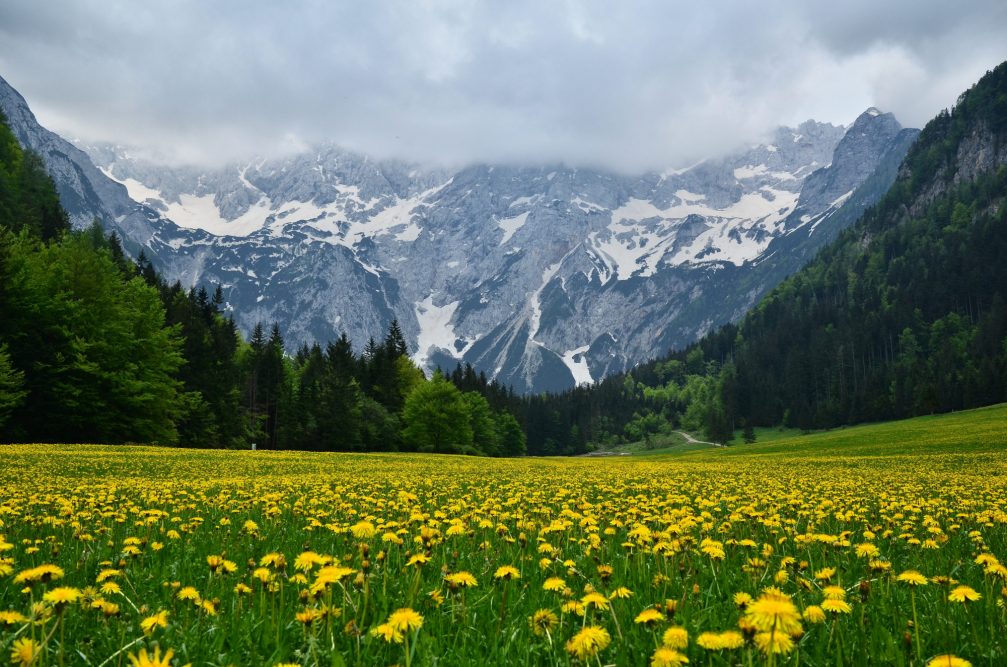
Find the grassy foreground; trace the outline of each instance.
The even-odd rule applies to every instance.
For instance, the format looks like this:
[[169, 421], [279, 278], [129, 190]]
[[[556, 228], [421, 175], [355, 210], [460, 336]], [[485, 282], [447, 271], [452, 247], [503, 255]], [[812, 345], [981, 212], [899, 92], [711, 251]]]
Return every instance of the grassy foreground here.
[[801, 664], [996, 665], [1007, 663], [1005, 600], [1007, 536], [1007, 406], [668, 457], [493, 460], [438, 456], [196, 451], [134, 447], [16, 445], [0, 448], [0, 660], [15, 664], [122, 665], [564, 664], [673, 665]]

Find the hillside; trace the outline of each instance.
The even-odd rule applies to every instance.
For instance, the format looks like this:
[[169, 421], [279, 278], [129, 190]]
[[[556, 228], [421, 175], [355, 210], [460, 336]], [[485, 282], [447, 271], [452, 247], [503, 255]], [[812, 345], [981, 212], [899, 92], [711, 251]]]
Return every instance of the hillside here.
[[[782, 282], [736, 325], [725, 326], [689, 347], [590, 388], [528, 402], [529, 413], [577, 427], [557, 427], [549, 435], [558, 451], [660, 431], [668, 422], [683, 423], [721, 441], [745, 425], [819, 428], [955, 410], [999, 402], [1007, 398], [1007, 299], [1007, 205], [1007, 64], [1001, 64], [960, 97], [957, 104], [928, 123], [898, 169], [897, 178], [883, 198], [797, 274]], [[545, 444], [530, 441], [531, 449]]]

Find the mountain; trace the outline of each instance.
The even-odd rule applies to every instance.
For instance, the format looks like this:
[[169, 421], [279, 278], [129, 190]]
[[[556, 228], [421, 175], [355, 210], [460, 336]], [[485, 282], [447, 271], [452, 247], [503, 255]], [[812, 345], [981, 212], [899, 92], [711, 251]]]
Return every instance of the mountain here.
[[[874, 422], [965, 409], [1007, 401], [1007, 229], [1007, 66], [1004, 62], [960, 96], [954, 108], [930, 120], [895, 171], [895, 178], [883, 196], [800, 270], [773, 289], [735, 325], [727, 325], [702, 337], [697, 343], [593, 386], [546, 397], [526, 397], [522, 419], [529, 425], [529, 452], [583, 451], [587, 444], [639, 440], [678, 427], [706, 431], [706, 439], [725, 441], [742, 425], [826, 428], [866, 421]], [[851, 195], [878, 186], [870, 177]]]
[[695, 340], [718, 325], [737, 319], [768, 290], [798, 268], [885, 190], [916, 131], [903, 130], [893, 116], [870, 108], [848, 128], [809, 121], [796, 128], [779, 128], [768, 143], [685, 168], [633, 176], [560, 166], [535, 168], [483, 164], [449, 170], [391, 161], [377, 161], [327, 145], [293, 157], [259, 160], [212, 169], [163, 166], [134, 156], [128, 148], [104, 145], [77, 147], [40, 127], [21, 96], [0, 80], [0, 104], [20, 142], [41, 154], [76, 225], [97, 218], [121, 235], [133, 253], [142, 248], [164, 275], [185, 284], [220, 284], [241, 328], [249, 332], [258, 321], [278, 321], [291, 344], [331, 340], [344, 330], [359, 350], [397, 318], [417, 362], [432, 367], [466, 362], [522, 392], [557, 391], [619, 371]]

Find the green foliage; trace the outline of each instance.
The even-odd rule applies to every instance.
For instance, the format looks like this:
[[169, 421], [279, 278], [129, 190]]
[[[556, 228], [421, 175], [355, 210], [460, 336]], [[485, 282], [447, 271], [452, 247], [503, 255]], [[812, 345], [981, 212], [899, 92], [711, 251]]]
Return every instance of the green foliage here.
[[60, 442], [85, 441], [125, 442], [134, 441], [173, 443], [178, 439], [175, 423], [183, 408], [176, 374], [182, 362], [176, 329], [166, 328], [158, 293], [138, 278], [125, 279], [107, 253], [93, 250], [83, 235], [68, 235], [60, 242], [42, 246], [22, 235], [13, 246], [14, 269], [10, 275], [16, 302], [7, 306], [5, 334], [13, 357], [24, 371], [27, 396], [17, 413], [24, 428], [37, 437]]
[[473, 432], [468, 405], [462, 393], [439, 373], [435, 373], [431, 381], [415, 387], [406, 399], [402, 416], [403, 428], [402, 437], [405, 448], [410, 451], [445, 453], [469, 453], [473, 451]]
[[26, 395], [22, 388], [24, 380], [24, 374], [13, 367], [6, 345], [0, 345], [0, 428], [4, 425], [13, 409], [19, 405]]

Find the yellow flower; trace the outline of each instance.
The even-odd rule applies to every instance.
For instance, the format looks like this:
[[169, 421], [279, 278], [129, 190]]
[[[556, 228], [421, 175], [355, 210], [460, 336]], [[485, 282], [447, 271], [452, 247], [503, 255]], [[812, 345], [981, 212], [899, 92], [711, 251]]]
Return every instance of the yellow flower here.
[[12, 663], [23, 666], [32, 665], [38, 657], [41, 651], [41, 646], [36, 642], [29, 638], [21, 638], [13, 642], [10, 657]]
[[638, 624], [642, 624], [650, 626], [666, 619], [663, 613], [653, 608], [647, 608], [641, 612], [635, 617], [634, 622]]
[[389, 643], [403, 643], [403, 635], [398, 631], [389, 623], [385, 623], [377, 626], [370, 631], [371, 636], [378, 637]]
[[308, 571], [312, 569], [316, 565], [322, 564], [324, 561], [323, 557], [316, 553], [311, 551], [307, 551], [296, 557], [294, 562], [294, 566], [297, 570]]
[[13, 625], [19, 623], [27, 622], [28, 618], [16, 611], [12, 610], [7, 610], [5, 611], [0, 611], [0, 625]]
[[459, 571], [459, 572], [446, 575], [445, 579], [452, 588], [461, 587], [473, 587], [477, 585], [477, 580], [472, 574], [466, 571]]
[[180, 600], [186, 601], [190, 600], [198, 603], [200, 601], [201, 597], [198, 591], [193, 586], [186, 586], [178, 591], [176, 597]]
[[145, 634], [150, 635], [159, 627], [163, 628], [167, 627], [169, 613], [167, 610], [163, 610], [153, 615], [145, 618], [141, 621], [141, 628]]
[[406, 564], [408, 566], [421, 566], [429, 562], [429, 558], [424, 554], [420, 553], [414, 555], [410, 557]]
[[417, 612], [410, 608], [401, 608], [392, 613], [388, 619], [388, 623], [396, 630], [400, 632], [404, 632], [408, 630], [417, 630], [423, 625], [423, 617]]
[[547, 591], [560, 591], [564, 589], [566, 585], [564, 579], [557, 577], [549, 577], [543, 584], [543, 589]]
[[734, 602], [739, 608], [744, 609], [750, 604], [753, 600], [752, 596], [746, 592], [737, 592], [733, 597]]
[[625, 599], [633, 596], [633, 592], [626, 587], [618, 587], [609, 595], [609, 599]]
[[57, 607], [76, 602], [81, 596], [81, 591], [73, 587], [59, 587], [49, 591], [44, 594], [43, 599], [48, 602]]
[[508, 580], [520, 578], [520, 572], [515, 567], [508, 565], [499, 567], [495, 572], [494, 578]]
[[907, 570], [897, 576], [898, 581], [906, 583], [911, 586], [918, 586], [925, 585], [929, 582], [926, 577], [917, 571], [913, 570]]
[[160, 651], [160, 647], [156, 647], [152, 656], [148, 654], [146, 649], [142, 649], [138, 655], [129, 654], [129, 659], [133, 667], [171, 667], [171, 659], [174, 654], [173, 650], [169, 649], [162, 658]]
[[765, 633], [773, 631], [774, 629], [786, 634], [793, 634], [801, 631], [800, 615], [796, 607], [788, 598], [775, 595], [763, 594], [760, 598], [751, 603], [745, 611], [745, 620], [757, 629]]
[[834, 613], [844, 613], [849, 614], [852, 610], [851, 606], [843, 600], [829, 598], [824, 600], [820, 606], [823, 611]]
[[972, 667], [972, 664], [968, 661], [950, 654], [936, 656], [926, 663], [926, 667]]
[[541, 609], [535, 612], [529, 619], [530, 625], [535, 636], [541, 636], [544, 634], [548, 634], [558, 625], [558, 617], [551, 610]]
[[741, 647], [744, 643], [744, 639], [740, 632], [734, 631], [726, 631], [721, 633], [707, 632], [701, 633], [697, 639], [697, 644], [701, 647], [707, 650], [733, 650]]
[[834, 577], [836, 573], [836, 569], [831, 567], [819, 569], [814, 575], [815, 579], [821, 581], [830, 581]]
[[565, 647], [568, 653], [575, 656], [581, 660], [587, 660], [606, 648], [610, 644], [611, 640], [608, 631], [601, 627], [591, 625], [583, 628], [567, 642]]
[[680, 626], [674, 626], [667, 629], [664, 633], [662, 638], [662, 642], [664, 646], [674, 649], [682, 649], [687, 647], [689, 642], [687, 629]]
[[839, 586], [828, 586], [822, 590], [824, 598], [836, 600], [845, 600], [846, 596], [846, 590]]
[[595, 608], [604, 610], [609, 608], [611, 604], [608, 598], [601, 594], [596, 592], [591, 592], [581, 598], [581, 603], [586, 607], [594, 606]]
[[822, 607], [816, 605], [812, 605], [805, 608], [802, 614], [803, 619], [810, 623], [815, 624], [821, 623], [825, 620], [826, 616]]
[[794, 643], [792, 637], [787, 633], [778, 629], [771, 632], [763, 632], [757, 633], [754, 637], [755, 644], [764, 654], [769, 655], [770, 653], [781, 654], [786, 654], [792, 651], [794, 647]]
[[681, 653], [671, 648], [665, 647], [661, 647], [656, 650], [652, 656], [650, 663], [651, 667], [678, 667], [689, 663], [688, 658]]
[[367, 521], [361, 521], [352, 526], [350, 530], [354, 537], [358, 539], [370, 539], [377, 533], [374, 525]]
[[947, 598], [951, 601], [964, 603], [979, 600], [983, 596], [969, 586], [961, 585], [953, 589]]
[[117, 582], [109, 581], [102, 584], [101, 589], [102, 594], [110, 595], [117, 594], [121, 593], [121, 589]]

